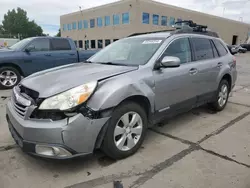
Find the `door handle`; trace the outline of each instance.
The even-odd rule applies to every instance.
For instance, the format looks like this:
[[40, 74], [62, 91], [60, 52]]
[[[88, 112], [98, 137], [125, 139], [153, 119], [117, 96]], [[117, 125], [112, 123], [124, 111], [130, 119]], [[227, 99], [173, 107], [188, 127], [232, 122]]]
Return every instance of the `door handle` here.
[[198, 69], [194, 68], [193, 68], [189, 70], [190, 75], [194, 75], [198, 73]]
[[46, 56], [51, 56], [51, 54], [43, 54]]
[[217, 65], [218, 69], [219, 68], [224, 64], [220, 62], [219, 62]]
[[72, 56], [76, 54], [73, 53], [72, 54], [68, 54]]

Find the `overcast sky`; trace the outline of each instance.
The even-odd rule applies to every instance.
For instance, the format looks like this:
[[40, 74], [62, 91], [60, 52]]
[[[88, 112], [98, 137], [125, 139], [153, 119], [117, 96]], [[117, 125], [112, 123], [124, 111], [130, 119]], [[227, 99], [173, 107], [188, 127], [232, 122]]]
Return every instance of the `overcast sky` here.
[[[10, 9], [20, 7], [25, 10], [26, 10], [30, 19], [34, 19], [36, 23], [43, 27], [44, 33], [48, 33], [52, 36], [56, 34], [60, 24], [60, 15], [76, 11], [78, 11], [80, 5], [84, 9], [112, 2], [119, 1], [117, 0], [71, 0], [9, 0], [0, 0], [0, 22], [1, 24], [4, 14]], [[244, 22], [250, 23], [250, 0], [155, 0], [157, 1], [181, 7], [203, 12], [232, 19], [239, 20], [243, 19]]]

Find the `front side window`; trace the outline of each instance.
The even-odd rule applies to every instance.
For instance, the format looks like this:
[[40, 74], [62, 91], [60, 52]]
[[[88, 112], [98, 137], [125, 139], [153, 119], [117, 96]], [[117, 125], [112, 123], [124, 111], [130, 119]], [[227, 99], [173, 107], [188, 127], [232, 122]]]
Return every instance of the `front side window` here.
[[218, 51], [220, 56], [224, 56], [228, 53], [226, 49], [220, 41], [216, 39], [213, 40], [216, 47]]
[[159, 25], [159, 15], [153, 14], [153, 24], [155, 25]]
[[123, 13], [122, 16], [122, 24], [128, 24], [129, 22], [129, 13]]
[[118, 14], [114, 14], [116, 15], [113, 15], [113, 25], [118, 25], [120, 23], [119, 19], [119, 15]]
[[109, 62], [117, 64], [125, 65], [130, 66], [136, 66], [146, 64], [151, 57], [153, 56], [156, 51], [162, 44], [164, 40], [163, 38], [124, 38], [126, 39], [121, 39], [109, 45], [94, 56], [90, 59], [90, 61], [98, 63], [99, 62], [105, 63]]
[[88, 27], [88, 21], [86, 20], [83, 21], [84, 25], [84, 28], [87, 29]]
[[37, 39], [33, 41], [26, 47], [33, 49], [29, 51], [33, 52], [46, 51], [48, 51], [50, 50], [50, 44], [49, 39]]
[[170, 17], [170, 20], [169, 25], [171, 26], [175, 25], [175, 18], [174, 17]]
[[94, 49], [96, 48], [96, 45], [95, 40], [91, 40], [91, 48]]
[[171, 43], [163, 54], [162, 58], [163, 57], [168, 56], [172, 56], [180, 58], [181, 64], [189, 62], [191, 62], [191, 51], [189, 42], [188, 38], [180, 38], [182, 39], [177, 39]]
[[60, 51], [67, 50], [71, 50], [71, 47], [68, 40], [64, 39], [51, 39], [51, 46], [53, 51]]
[[78, 21], [78, 30], [82, 29], [82, 21]]
[[142, 13], [142, 23], [145, 24], [149, 24], [150, 16], [150, 14], [148, 13]]
[[76, 22], [73, 22], [72, 25], [73, 30], [76, 30]]
[[161, 23], [162, 26], [167, 26], [167, 17], [166, 16], [162, 16]]
[[196, 59], [197, 61], [202, 60], [210, 59], [213, 58], [213, 52], [211, 44], [209, 39], [203, 38], [192, 38], [191, 40], [194, 46], [194, 48]]
[[105, 42], [105, 46], [107, 46], [111, 43], [110, 39], [106, 39]]
[[109, 26], [110, 24], [110, 16], [105, 16], [105, 26]]
[[99, 40], [97, 41], [98, 43], [98, 48], [103, 48], [103, 40]]
[[97, 19], [97, 25], [98, 27], [102, 27], [102, 18], [100, 17], [98, 18]]
[[95, 19], [90, 19], [90, 28], [94, 28], [95, 26]]

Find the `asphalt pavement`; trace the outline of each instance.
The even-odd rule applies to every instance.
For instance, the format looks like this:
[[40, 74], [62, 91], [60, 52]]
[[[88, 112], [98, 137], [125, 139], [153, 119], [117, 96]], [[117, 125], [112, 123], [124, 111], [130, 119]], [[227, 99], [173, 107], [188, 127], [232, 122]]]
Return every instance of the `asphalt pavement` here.
[[124, 160], [115, 161], [105, 156], [100, 152], [96, 152], [93, 156], [64, 161], [43, 159], [31, 156], [22, 152], [15, 144], [9, 133], [5, 116], [5, 106], [10, 96], [10, 91], [0, 91], [0, 187], [7, 188], [59, 188], [63, 187], [80, 188], [113, 188], [115, 183], [117, 188], [153, 188], [173, 188], [221, 188], [250, 188], [250, 182], [250, 82], [250, 53], [236, 55], [237, 60], [238, 78], [236, 85], [232, 93], [227, 106], [224, 111], [218, 113], [214, 113], [204, 107], [198, 108], [157, 125], [153, 128], [149, 130], [144, 144], [136, 154]]

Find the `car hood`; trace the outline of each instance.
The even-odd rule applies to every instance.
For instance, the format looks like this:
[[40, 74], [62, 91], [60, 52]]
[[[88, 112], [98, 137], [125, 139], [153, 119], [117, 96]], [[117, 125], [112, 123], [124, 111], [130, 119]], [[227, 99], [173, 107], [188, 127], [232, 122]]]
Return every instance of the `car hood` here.
[[6, 48], [2, 48], [1, 50], [0, 48], [0, 57], [4, 57], [10, 55], [14, 52], [16, 51]]
[[92, 81], [97, 81], [124, 73], [139, 69], [137, 68], [139, 67], [122, 66], [106, 65], [90, 63], [77, 63], [63, 66], [50, 69], [33, 74], [26, 78], [22, 80], [21, 85], [33, 90], [39, 92], [39, 98], [46, 98], [57, 94], [67, 90]]

